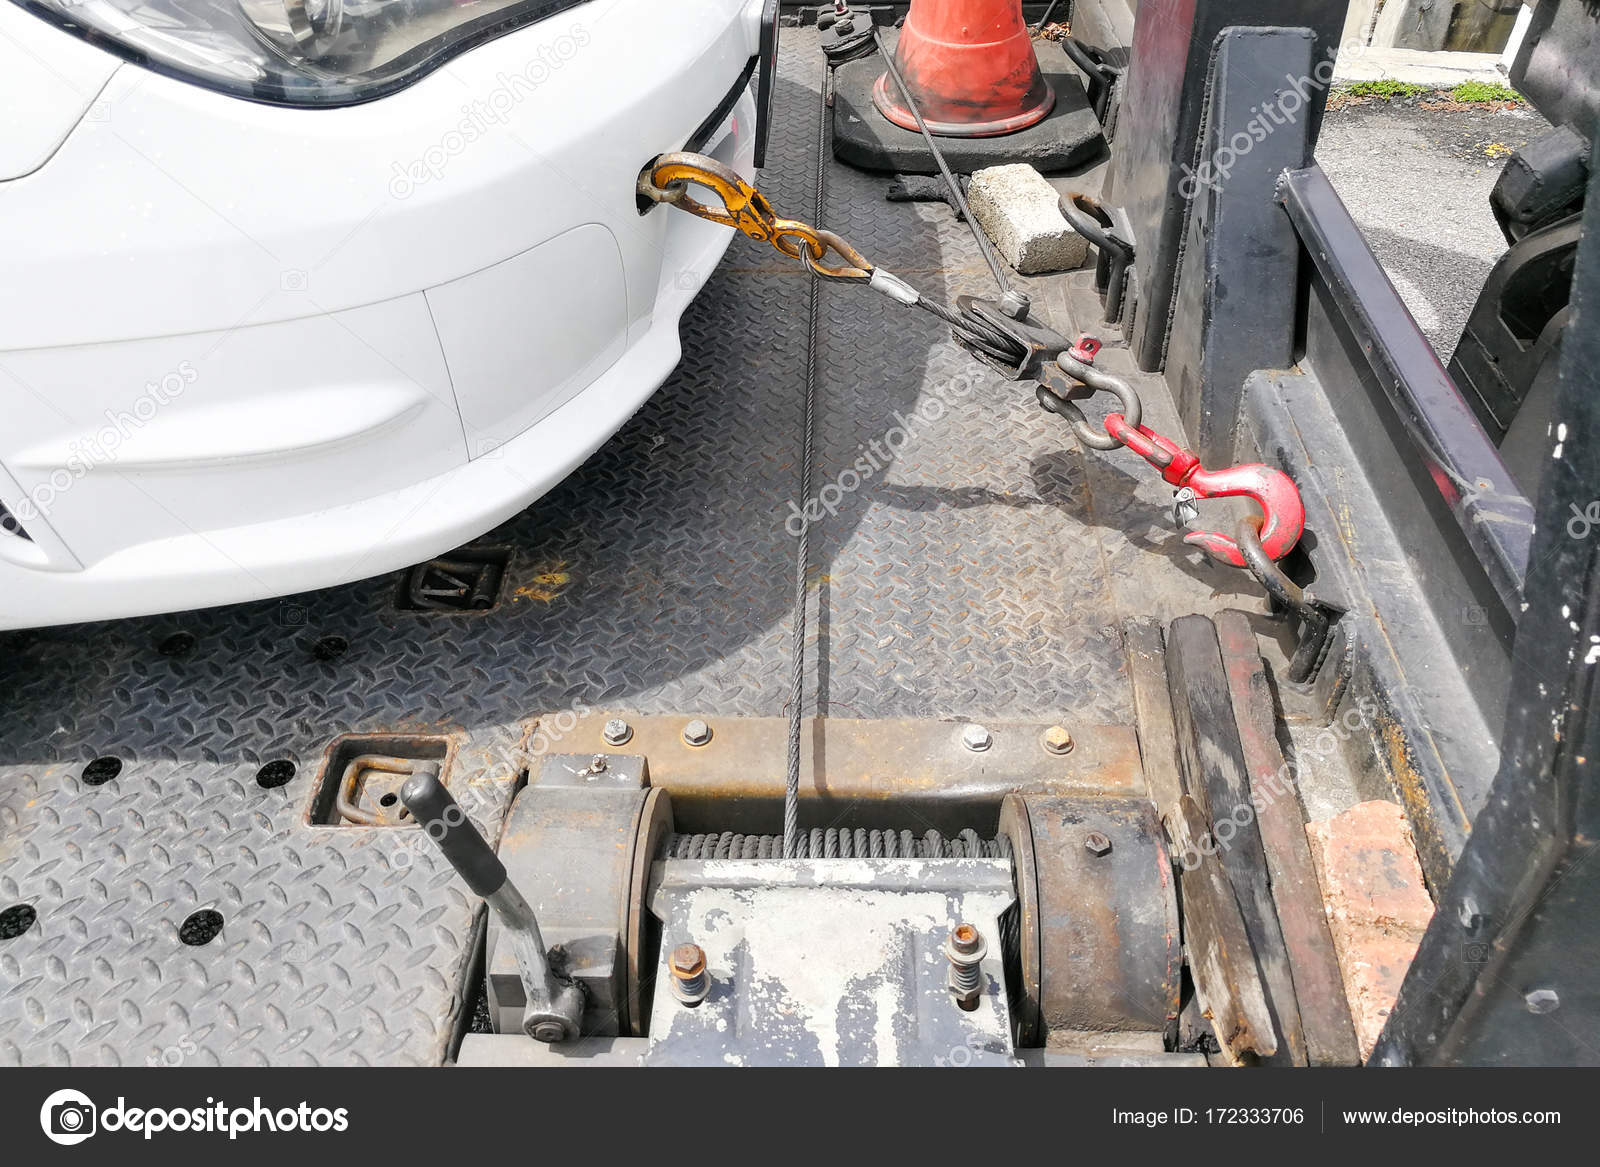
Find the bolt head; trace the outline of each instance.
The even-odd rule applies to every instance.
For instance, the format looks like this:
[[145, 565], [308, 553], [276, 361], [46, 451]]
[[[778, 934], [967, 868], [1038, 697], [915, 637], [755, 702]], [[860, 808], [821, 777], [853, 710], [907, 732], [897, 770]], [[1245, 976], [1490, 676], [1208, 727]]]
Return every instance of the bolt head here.
[[1049, 753], [1055, 755], [1065, 755], [1073, 749], [1074, 742], [1069, 730], [1059, 725], [1055, 725], [1045, 730], [1041, 739], [1044, 749]]
[[682, 732], [682, 739], [688, 745], [697, 747], [706, 745], [712, 739], [712, 731], [706, 722], [698, 718], [687, 723]]
[[983, 946], [982, 935], [976, 927], [968, 923], [961, 923], [953, 931], [951, 935], [951, 945], [953, 950], [964, 955], [970, 955], [979, 951]]
[[1109, 838], [1103, 833], [1096, 831], [1089, 834], [1085, 840], [1085, 847], [1093, 856], [1102, 857], [1112, 851], [1112, 844]]
[[693, 978], [705, 971], [705, 954], [697, 944], [685, 943], [674, 948], [669, 959], [669, 967], [674, 976], [682, 978]]
[[542, 1022], [534, 1026], [531, 1036], [536, 1040], [547, 1043], [554, 1043], [563, 1040], [566, 1030], [557, 1022]]
[[614, 718], [606, 721], [602, 731], [603, 740], [608, 744], [614, 746], [620, 746], [627, 743], [633, 737], [633, 731], [628, 722], [620, 718]]
[[985, 727], [973, 724], [965, 727], [961, 733], [961, 742], [966, 749], [972, 752], [983, 752], [990, 748], [993, 740], [991, 735]]
[[1559, 1008], [1560, 1000], [1555, 990], [1546, 988], [1531, 990], [1525, 996], [1525, 1003], [1529, 1012], [1536, 1014], [1548, 1014]]
[[1019, 320], [1026, 320], [1031, 304], [1031, 298], [1025, 293], [1016, 289], [1008, 289], [1002, 296], [999, 302], [1000, 310], [1008, 317]]
[[589, 767], [591, 771], [597, 773], [606, 771], [608, 767], [608, 762], [605, 755], [596, 754], [592, 756]]

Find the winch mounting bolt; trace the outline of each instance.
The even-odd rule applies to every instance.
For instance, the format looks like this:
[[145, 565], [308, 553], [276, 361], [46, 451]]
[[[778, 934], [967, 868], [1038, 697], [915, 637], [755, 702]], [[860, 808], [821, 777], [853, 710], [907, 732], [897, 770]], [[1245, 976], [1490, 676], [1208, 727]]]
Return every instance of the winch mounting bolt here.
[[1112, 851], [1112, 843], [1106, 835], [1097, 831], [1093, 831], [1085, 839], [1085, 847], [1093, 856], [1102, 857]]
[[704, 720], [694, 719], [687, 723], [682, 732], [682, 740], [691, 747], [701, 747], [709, 743], [712, 737], [712, 732], [709, 726]]
[[603, 740], [610, 746], [621, 746], [627, 743], [633, 737], [633, 730], [628, 722], [620, 718], [612, 718], [605, 722], [602, 731]]
[[1525, 994], [1525, 1004], [1528, 1011], [1534, 1014], [1548, 1014], [1559, 1008], [1560, 1002], [1558, 993], [1554, 990], [1547, 988], [1537, 988]]
[[1060, 756], [1071, 752], [1074, 746], [1074, 741], [1069, 731], [1060, 725], [1050, 727], [1043, 732], [1041, 739], [1044, 749], [1050, 754]]
[[669, 970], [672, 978], [671, 987], [676, 998], [686, 1007], [693, 1008], [702, 1002], [709, 993], [710, 983], [704, 952], [697, 944], [685, 943], [673, 948], [669, 958]]
[[969, 1012], [977, 1009], [982, 990], [981, 963], [987, 953], [987, 945], [980, 931], [973, 925], [963, 922], [953, 929], [944, 947], [944, 952], [951, 965], [947, 980], [947, 986], [961, 1009]]
[[980, 725], [973, 724], [965, 727], [961, 734], [961, 742], [968, 751], [975, 752], [984, 752], [991, 747], [993, 740], [991, 735], [987, 729]]
[[999, 302], [1000, 310], [1008, 317], [1021, 321], [1027, 318], [1031, 305], [1031, 299], [1026, 293], [1014, 288], [1008, 288], [1003, 294]]

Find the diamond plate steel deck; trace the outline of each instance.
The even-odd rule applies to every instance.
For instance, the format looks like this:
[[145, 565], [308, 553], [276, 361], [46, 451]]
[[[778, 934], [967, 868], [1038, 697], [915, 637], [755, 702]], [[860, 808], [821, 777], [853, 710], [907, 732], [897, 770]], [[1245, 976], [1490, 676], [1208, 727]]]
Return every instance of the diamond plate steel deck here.
[[[805, 341], [804, 275], [740, 240], [683, 319], [685, 359], [676, 374], [604, 449], [544, 500], [477, 542], [512, 550], [503, 604], [489, 614], [444, 617], [395, 610], [395, 576], [273, 602], [0, 637], [0, 905], [33, 904], [38, 922], [0, 945], [0, 1064], [436, 1064], [458, 1022], [478, 906], [430, 847], [410, 847], [400, 831], [305, 826], [309, 788], [328, 743], [344, 732], [454, 732], [460, 740], [451, 786], [478, 790], [473, 815], [493, 840], [540, 710], [576, 707], [777, 715], [786, 712], [792, 547], [785, 525], [798, 483]], [[1029, 395], [966, 362], [931, 322], [853, 289], [824, 286], [816, 484], [841, 487], [835, 513], [816, 528], [809, 712], [852, 717], [975, 717], [1129, 723], [1131, 706], [1118, 627], [1134, 611], [1167, 616], [1230, 605], [1237, 580], [1183, 553], [1165, 513], [1169, 492], [1134, 459], [1086, 459]], [[885, 203], [884, 179], [830, 167], [827, 225], [929, 293], [990, 292], [981, 257], [946, 207]], [[782, 213], [810, 213], [822, 67], [813, 30], [786, 30], [766, 191]], [[1030, 283], [1041, 312], [1062, 326], [1090, 303], [1081, 276]], [[179, 942], [181, 921], [201, 907], [221, 912], [223, 932], [201, 948]], [[892, 456], [847, 492], [840, 477], [872, 442], [893, 442]], [[83, 766], [100, 755], [120, 758], [121, 775], [99, 786], [82, 781]], [[254, 775], [273, 760], [295, 766], [289, 784], [263, 789]], [[1160, 379], [1144, 379], [1158, 423], [1175, 421]], [[162, 644], [181, 631], [194, 639], [189, 652], [164, 656]], [[887, 435], [916, 414], [908, 441]]]

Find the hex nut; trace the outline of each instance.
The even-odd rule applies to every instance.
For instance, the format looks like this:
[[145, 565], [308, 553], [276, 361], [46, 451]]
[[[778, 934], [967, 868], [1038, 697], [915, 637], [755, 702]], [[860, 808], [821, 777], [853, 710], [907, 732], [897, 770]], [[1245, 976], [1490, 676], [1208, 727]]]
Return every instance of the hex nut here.
[[692, 943], [684, 943], [674, 948], [670, 958], [670, 967], [673, 975], [682, 978], [691, 978], [705, 971], [705, 953], [699, 946]]
[[668, 959], [671, 991], [680, 1004], [687, 1008], [695, 1008], [710, 995], [711, 979], [707, 969], [704, 951], [697, 944], [685, 943], [674, 947]]
[[700, 747], [709, 743], [712, 737], [712, 732], [709, 726], [704, 720], [694, 719], [687, 723], [682, 732], [682, 740], [688, 745], [694, 747]]
[[1041, 740], [1044, 749], [1050, 754], [1060, 756], [1071, 752], [1075, 743], [1069, 731], [1061, 725], [1050, 726], [1042, 733]]
[[961, 732], [961, 743], [969, 752], [983, 752], [989, 749], [993, 742], [992, 736], [986, 728], [980, 725], [969, 724]]
[[627, 721], [620, 718], [614, 718], [606, 721], [603, 727], [602, 734], [603, 739], [609, 746], [620, 746], [625, 744], [633, 737], [633, 730]]
[[1547, 1014], [1555, 1011], [1560, 1006], [1560, 999], [1555, 990], [1546, 988], [1531, 990], [1525, 996], [1525, 1004], [1529, 1012], [1536, 1014]]
[[1096, 831], [1090, 833], [1085, 839], [1085, 847], [1093, 856], [1102, 857], [1112, 850], [1111, 840], [1103, 833]]

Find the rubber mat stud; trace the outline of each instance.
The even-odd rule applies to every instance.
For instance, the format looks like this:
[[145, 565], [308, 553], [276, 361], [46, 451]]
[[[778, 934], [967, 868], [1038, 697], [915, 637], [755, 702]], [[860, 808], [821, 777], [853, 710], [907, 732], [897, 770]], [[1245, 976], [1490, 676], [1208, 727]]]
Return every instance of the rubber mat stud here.
[[183, 944], [193, 947], [203, 946], [211, 942], [222, 931], [224, 920], [222, 914], [212, 909], [201, 909], [189, 915], [179, 928], [178, 937]]
[[121, 773], [123, 766], [121, 760], [113, 756], [101, 756], [88, 763], [81, 774], [82, 781], [88, 786], [95, 787], [106, 784], [117, 777]]
[[196, 647], [198, 642], [195, 636], [186, 632], [176, 632], [162, 639], [157, 646], [157, 650], [161, 655], [171, 658], [181, 658], [190, 655]]
[[287, 784], [295, 776], [296, 768], [293, 762], [281, 759], [268, 762], [257, 771], [255, 778], [257, 785], [264, 789], [277, 789]]
[[37, 920], [37, 911], [31, 904], [17, 904], [0, 911], [0, 941], [15, 939], [28, 931]]

